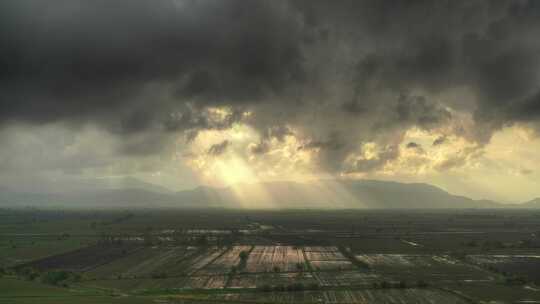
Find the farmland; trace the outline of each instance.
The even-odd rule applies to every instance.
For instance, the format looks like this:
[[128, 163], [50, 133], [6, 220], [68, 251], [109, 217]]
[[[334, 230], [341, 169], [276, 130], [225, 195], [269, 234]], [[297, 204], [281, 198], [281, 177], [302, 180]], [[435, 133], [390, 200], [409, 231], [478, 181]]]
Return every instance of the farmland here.
[[301, 249], [290, 246], [256, 246], [251, 252], [247, 261], [246, 270], [249, 272], [291, 272], [296, 271], [305, 267], [305, 261]]
[[255, 302], [259, 301], [267, 303], [293, 303], [297, 302], [304, 303], [379, 303], [387, 304], [400, 303], [417, 303], [421, 304], [436, 303], [442, 303], [465, 304], [467, 302], [451, 294], [437, 291], [417, 289], [408, 289], [406, 290], [390, 290], [334, 291], [326, 291], [295, 293], [270, 293], [262, 294], [253, 293], [231, 294], [225, 294], [209, 296], [208, 299], [217, 300]]
[[[311, 303], [476, 303], [495, 301], [506, 303], [540, 301], [539, 277], [540, 251], [538, 236], [540, 229], [540, 213], [520, 211], [413, 211], [396, 213], [385, 211], [313, 211], [309, 210], [267, 211], [208, 210], [183, 211], [142, 210], [137, 211], [113, 210], [107, 212], [79, 211], [0, 210], [5, 221], [0, 223], [1, 253], [0, 303], [30, 303], [38, 297], [42, 303], [62, 303], [72, 301], [83, 303]], [[508, 225], [508, 217], [520, 225]]]

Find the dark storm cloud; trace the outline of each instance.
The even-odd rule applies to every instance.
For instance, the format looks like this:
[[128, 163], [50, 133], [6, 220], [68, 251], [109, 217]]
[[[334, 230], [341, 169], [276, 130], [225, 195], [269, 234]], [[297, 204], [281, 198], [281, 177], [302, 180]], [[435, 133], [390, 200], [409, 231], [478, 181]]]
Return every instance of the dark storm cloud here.
[[522, 101], [518, 103], [514, 106], [508, 109], [508, 113], [511, 118], [522, 121], [534, 121], [540, 119], [540, 89], [539, 92], [535, 92], [532, 96], [527, 97]]
[[[335, 11], [349, 18], [347, 22], [353, 23], [357, 20], [361, 28], [367, 29], [366, 35], [378, 34], [377, 38], [371, 35], [369, 40], [380, 41], [375, 49], [359, 60], [357, 75], [362, 91], [369, 85], [379, 90], [388, 89], [397, 92], [416, 88], [436, 93], [460, 86], [467, 86], [478, 95], [478, 100], [469, 102], [468, 110], [474, 113], [480, 127], [491, 129], [480, 132], [477, 139], [482, 142], [489, 140], [490, 132], [504, 124], [516, 121], [538, 121], [539, 106], [534, 94], [539, 91], [540, 45], [536, 37], [540, 32], [540, 3], [536, 1], [414, 1], [391, 3], [365, 1], [358, 1], [357, 4], [349, 2], [348, 13], [336, 6]], [[436, 117], [428, 115], [421, 118], [420, 124], [435, 122]], [[521, 100], [526, 100], [520, 108]]]
[[[302, 39], [300, 19], [289, 11], [285, 4], [275, 4], [271, 1], [130, 1], [55, 1], [51, 3], [24, 1], [3, 1], [0, 5], [0, 44], [2, 48], [0, 55], [0, 87], [3, 91], [0, 103], [0, 122], [19, 120], [34, 122], [46, 122], [58, 120], [103, 120], [112, 124], [119, 122], [119, 131], [132, 132], [148, 128], [156, 119], [166, 117], [184, 98], [197, 101], [196, 105], [234, 103], [257, 100], [263, 95], [302, 79], [300, 43]], [[152, 90], [151, 86], [164, 83], [173, 88], [170, 98], [143, 93]]]
[[398, 100], [396, 110], [398, 122], [412, 122], [416, 125], [423, 128], [428, 129], [433, 126], [436, 126], [445, 121], [451, 119], [451, 113], [439, 105], [427, 101], [425, 97], [421, 96], [415, 96], [401, 95]]
[[174, 142], [167, 134], [150, 132], [148, 133], [135, 133], [127, 135], [124, 135], [121, 142], [116, 150], [119, 154], [129, 156], [144, 156], [157, 154], [165, 149], [166, 145], [170, 145], [170, 142]]
[[[300, 149], [318, 149], [321, 154], [321, 166], [329, 171], [342, 169], [342, 162], [363, 142], [377, 141], [386, 148], [377, 159], [357, 161], [355, 171], [369, 171], [380, 167], [399, 155], [398, 143], [391, 141], [412, 126], [432, 131], [454, 119], [451, 109], [472, 114], [475, 121], [472, 139], [485, 145], [497, 129], [516, 122], [523, 122], [538, 126], [540, 119], [540, 1], [475, 0], [471, 1], [266, 1], [141, 1], [87, 1], [65, 0], [47, 1], [16, 0], [0, 2], [0, 125], [18, 121], [41, 123], [57, 121], [98, 124], [119, 135], [127, 142], [125, 153], [152, 153], [160, 148], [160, 140], [150, 138], [161, 131], [184, 132], [189, 142], [202, 129], [225, 129], [243, 120], [243, 111], [249, 111], [253, 117], [248, 121], [261, 135], [259, 146], [252, 146], [252, 153], [264, 154], [271, 139], [281, 141], [294, 130], [303, 143]], [[473, 96], [466, 100], [438, 100], [436, 96], [464, 87]], [[206, 110], [213, 106], [224, 106], [231, 110], [227, 117], [217, 120]], [[149, 149], [135, 148], [146, 137]], [[442, 144], [446, 139], [436, 139], [432, 145]], [[448, 162], [460, 163], [460, 158]]]
[[298, 147], [299, 151], [304, 149], [308, 150], [313, 149], [320, 149], [324, 151], [327, 150], [341, 150], [345, 145], [340, 137], [339, 133], [333, 132], [329, 137], [328, 139], [324, 140], [312, 140]]
[[188, 130], [195, 132], [195, 134], [188, 135], [193, 139], [196, 135], [196, 131], [200, 129], [212, 129], [221, 130], [230, 128], [234, 123], [239, 122], [242, 118], [242, 112], [239, 110], [234, 110], [222, 117], [218, 118], [212, 117], [211, 113], [197, 109], [192, 106], [188, 106], [169, 114], [167, 118], [164, 121], [165, 129], [169, 131]]

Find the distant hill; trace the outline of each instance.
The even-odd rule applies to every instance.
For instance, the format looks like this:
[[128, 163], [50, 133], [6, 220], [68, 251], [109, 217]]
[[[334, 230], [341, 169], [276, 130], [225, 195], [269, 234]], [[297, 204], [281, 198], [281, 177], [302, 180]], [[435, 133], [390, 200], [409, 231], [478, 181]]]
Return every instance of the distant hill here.
[[[117, 208], [171, 207], [186, 208], [200, 207], [255, 208], [342, 208], [397, 209], [449, 209], [472, 208], [499, 208], [508, 206], [496, 202], [485, 200], [474, 200], [466, 197], [453, 195], [432, 185], [419, 183], [404, 183], [370, 180], [325, 180], [307, 184], [291, 182], [277, 182], [253, 184], [241, 184], [225, 188], [200, 187], [175, 193], [164, 191], [149, 184], [130, 181], [126, 185], [138, 187], [119, 189], [98, 189], [90, 191], [77, 191], [65, 193], [38, 193], [16, 192], [0, 188], [0, 206], [9, 207], [35, 206], [40, 207], [56, 206], [98, 208], [112, 207]], [[510, 207], [519, 207], [540, 208], [540, 199], [521, 205], [513, 205]]]
[[106, 190], [139, 189], [160, 193], [173, 193], [172, 191], [160, 186], [142, 181], [136, 178], [130, 177], [87, 178], [64, 178], [56, 180], [35, 177], [31, 179], [16, 180], [17, 178], [10, 180], [10, 184], [3, 185], [3, 190], [14, 192], [27, 193], [42, 193], [55, 194], [64, 193], [87, 192], [98, 192]]
[[173, 191], [161, 186], [150, 183], [148, 183], [132, 177], [120, 177], [116, 178], [96, 179], [89, 179], [88, 186], [85, 190], [89, 191], [97, 189], [122, 190], [131, 189], [137, 189], [154, 192], [165, 194], [172, 194]]
[[540, 198], [536, 198], [532, 200], [519, 205], [520, 207], [527, 208], [540, 208]]
[[146, 190], [133, 188], [134, 189], [119, 189], [81, 192], [63, 193], [31, 193], [7, 191], [0, 191], [0, 207], [24, 207], [28, 206], [39, 207], [70, 207], [81, 208], [132, 207], [161, 207], [170, 206], [177, 202], [174, 195], [154, 192]]
[[239, 185], [233, 188], [216, 189], [212, 188], [199, 188], [177, 193], [179, 201], [216, 206], [236, 207], [245, 205], [283, 208], [379, 208], [383, 209], [416, 208], [493, 208], [503, 207], [502, 205], [492, 201], [482, 200], [474, 200], [461, 196], [452, 195], [439, 188], [426, 184], [408, 184], [402, 183], [370, 180], [350, 181], [342, 181], [328, 180], [310, 184], [303, 184], [291, 182], [275, 182], [271, 183]]

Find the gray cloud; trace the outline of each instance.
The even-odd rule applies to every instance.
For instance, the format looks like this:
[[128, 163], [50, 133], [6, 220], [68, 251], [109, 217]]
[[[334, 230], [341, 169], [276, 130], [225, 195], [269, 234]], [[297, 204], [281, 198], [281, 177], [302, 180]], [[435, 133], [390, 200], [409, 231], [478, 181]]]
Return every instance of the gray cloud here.
[[399, 98], [396, 110], [398, 122], [410, 122], [422, 128], [429, 129], [434, 126], [437, 126], [446, 120], [450, 120], [451, 116], [450, 112], [439, 105], [428, 102], [424, 96], [417, 96], [401, 95]]
[[421, 145], [414, 142], [409, 142], [406, 147], [410, 149], [414, 149], [421, 148]]
[[308, 142], [303, 145], [298, 147], [299, 150], [306, 149], [310, 149], [333, 150], [341, 150], [344, 146], [345, 144], [341, 141], [340, 136], [339, 134], [334, 132], [335, 133], [332, 133], [328, 139], [324, 140], [312, 140]]
[[435, 146], [439, 146], [443, 144], [447, 141], [447, 138], [445, 136], [441, 136], [437, 138], [433, 141], [432, 145]]
[[440, 162], [435, 167], [436, 170], [443, 171], [461, 167], [467, 164], [471, 160], [473, 160], [481, 156], [484, 152], [478, 147], [468, 147], [461, 150]]
[[213, 144], [208, 150], [208, 154], [210, 155], [217, 156], [222, 154], [226, 151], [229, 146], [230, 142], [227, 140], [225, 140], [219, 143], [215, 144]]
[[[414, 126], [427, 130], [438, 129], [454, 119], [451, 109], [472, 114], [474, 125], [469, 139], [485, 145], [498, 128], [518, 122], [540, 126], [539, 77], [540, 61], [540, 3], [536, 1], [370, 1], [191, 1], [103, 1], [61, 0], [46, 4], [36, 0], [7, 1], [0, 4], [0, 127], [21, 122], [35, 124], [61, 122], [72, 128], [87, 124], [97, 125], [115, 134], [120, 142], [115, 153], [130, 155], [158, 154], [170, 139], [166, 133], [184, 132], [188, 143], [203, 129], [226, 129], [238, 122], [249, 124], [261, 134], [261, 142], [251, 148], [253, 154], [265, 154], [269, 141], [294, 134], [304, 142], [300, 149], [319, 149], [321, 168], [333, 172], [343, 170], [344, 158], [358, 152], [359, 143], [373, 141], [388, 147], [378, 159], [359, 161], [352, 170], [367, 171], [379, 168], [398, 155], [397, 147], [407, 129]], [[438, 99], [441, 95], [460, 88], [471, 92], [470, 100]], [[206, 111], [213, 106], [226, 106], [232, 112], [218, 121]], [[445, 136], [433, 141], [434, 146], [445, 143]], [[460, 163], [467, 159], [458, 157], [448, 163]], [[242, 116], [245, 111], [252, 113], [250, 119]]]
[[406, 146], [407, 149], [413, 150], [418, 154], [425, 154], [425, 151], [421, 144], [419, 144], [415, 142], [409, 142]]
[[286, 136], [294, 135], [294, 132], [288, 127], [283, 125], [279, 125], [273, 126], [274, 125], [266, 126], [264, 124], [258, 126], [261, 134], [261, 140], [257, 143], [252, 143], [249, 148], [249, 152], [255, 155], [262, 155], [267, 153], [270, 149], [270, 142], [273, 138], [279, 141], [279, 142], [283, 142]]
[[249, 152], [255, 155], [260, 155], [264, 154], [268, 152], [270, 147], [268, 143], [264, 141], [261, 141], [261, 142], [254, 144], [249, 147]]
[[355, 162], [353, 167], [349, 172], [356, 172], [365, 173], [373, 171], [382, 167], [391, 161], [399, 157], [399, 148], [395, 146], [387, 146], [380, 152], [378, 154], [376, 158], [366, 159], [360, 159]]
[[529, 169], [521, 169], [520, 172], [522, 175], [529, 175], [534, 173], [534, 171]]
[[[42, 123], [59, 120], [104, 121], [115, 126], [118, 121], [120, 130], [126, 132], [137, 131], [148, 128], [157, 120], [165, 118], [186, 100], [196, 101], [194, 105], [239, 103], [258, 100], [262, 96], [302, 79], [300, 43], [302, 39], [302, 21], [283, 4], [275, 4], [270, 1], [230, 1], [226, 3], [213, 1], [120, 1], [113, 3], [105, 1], [59, 1], [48, 6], [39, 1], [3, 1], [0, 8], [1, 16], [0, 44], [3, 50], [0, 56], [0, 87], [3, 93], [0, 102], [0, 123], [18, 120]], [[159, 92], [152, 92], [157, 83]]]

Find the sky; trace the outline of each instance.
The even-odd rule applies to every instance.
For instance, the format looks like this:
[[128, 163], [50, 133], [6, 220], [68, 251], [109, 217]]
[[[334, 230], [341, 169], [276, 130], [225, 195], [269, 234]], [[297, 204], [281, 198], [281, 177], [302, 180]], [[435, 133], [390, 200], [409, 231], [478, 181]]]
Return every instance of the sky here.
[[374, 179], [433, 184], [458, 195], [519, 203], [540, 196], [540, 1], [469, 0], [465, 1], [355, 1], [129, 0], [112, 1], [98, 0], [5, 0], [0, 2], [0, 188], [30, 191], [63, 191], [86, 181], [98, 180], [112, 183], [127, 176], [177, 191], [203, 185], [216, 186], [285, 180], [309, 183], [321, 179]]

